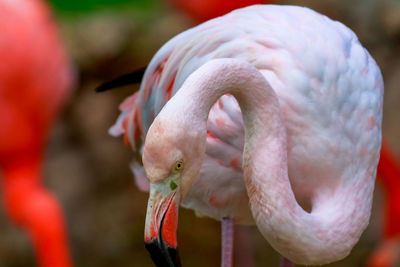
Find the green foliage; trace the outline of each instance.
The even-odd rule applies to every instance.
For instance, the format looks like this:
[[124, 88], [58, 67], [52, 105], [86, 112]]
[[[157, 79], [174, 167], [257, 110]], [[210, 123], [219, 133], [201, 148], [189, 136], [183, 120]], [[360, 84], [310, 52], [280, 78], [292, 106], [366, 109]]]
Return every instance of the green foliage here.
[[159, 1], [161, 0], [48, 0], [55, 10], [60, 13], [77, 13], [95, 11], [101, 9], [123, 9], [127, 8], [138, 9], [145, 11], [151, 9], [160, 4]]

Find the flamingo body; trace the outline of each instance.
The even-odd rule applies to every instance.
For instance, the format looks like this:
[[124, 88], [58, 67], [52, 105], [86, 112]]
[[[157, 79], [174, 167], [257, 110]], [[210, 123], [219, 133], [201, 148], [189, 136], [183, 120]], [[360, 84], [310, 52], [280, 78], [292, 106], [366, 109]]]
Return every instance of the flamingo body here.
[[0, 159], [9, 158], [14, 154], [19, 156], [21, 151], [28, 149], [38, 149], [34, 146], [41, 146], [46, 139], [49, 128], [62, 104], [68, 96], [72, 78], [68, 65], [54, 26], [50, 20], [47, 8], [41, 1], [8, 1], [2, 0], [0, 4], [1, 19], [0, 32], [0, 50], [2, 61], [0, 68], [0, 90], [1, 112], [0, 123], [3, 127], [0, 132]]
[[63, 216], [57, 200], [41, 186], [41, 171], [44, 146], [48, 136], [50, 128], [61, 106], [70, 94], [73, 78], [65, 53], [46, 5], [40, 0], [0, 0], [0, 59], [0, 169], [2, 173], [3, 192], [8, 213], [12, 219], [26, 230], [31, 238], [41, 266], [47, 267], [62, 267], [71, 266], [65, 233]]
[[[348, 226], [338, 231], [353, 231], [354, 237], [346, 240], [341, 251], [326, 257], [286, 253], [290, 246], [273, 244], [282, 254], [302, 264], [319, 264], [342, 258], [347, 255], [368, 222], [381, 139], [381, 127], [383, 84], [380, 71], [371, 56], [360, 44], [355, 34], [342, 24], [306, 8], [268, 5], [247, 7], [210, 21], [182, 33], [166, 43], [154, 57], [146, 71], [140, 90], [121, 105], [122, 114], [114, 127], [110, 131], [112, 135], [124, 134], [125, 141], [134, 148], [140, 148], [141, 141], [151, 142], [146, 136], [153, 121], [165, 107], [166, 103], [175, 96], [188, 79], [207, 63], [220, 58], [231, 58], [250, 63], [259, 71], [273, 89], [279, 100], [280, 111], [287, 136], [287, 169], [290, 183], [297, 200], [301, 203], [312, 206], [312, 211], [327, 219], [335, 218], [335, 223]], [[261, 186], [246, 188], [244, 181], [242, 155], [245, 139], [241, 109], [233, 96], [226, 93], [211, 108], [207, 122], [207, 135], [204, 159], [197, 177], [182, 201], [182, 206], [192, 209], [200, 216], [208, 216], [221, 221], [224, 217], [232, 218], [237, 223], [249, 224], [255, 221], [259, 227], [269, 220], [263, 209], [268, 209], [269, 203], [262, 203], [253, 196], [266, 196]], [[133, 169], [139, 185], [146, 189], [144, 172], [139, 164], [134, 164]], [[284, 239], [300, 235], [288, 225]], [[311, 251], [316, 247], [304, 238], [300, 243]], [[176, 110], [170, 104], [168, 110], [173, 113], [182, 105], [175, 100]], [[337, 232], [327, 233], [327, 240], [334, 238]], [[273, 194], [277, 200], [281, 198], [278, 188]], [[190, 121], [197, 115], [183, 114]], [[268, 163], [269, 159], [260, 151], [264, 161]], [[267, 230], [260, 230], [266, 236], [270, 235]], [[174, 138], [165, 133], [167, 141]], [[352, 212], [354, 223], [348, 221]], [[151, 168], [146, 174], [155, 175]], [[274, 188], [279, 185], [270, 183], [269, 187]], [[338, 202], [343, 210], [336, 210]], [[192, 105], [202, 105], [194, 100]], [[160, 135], [160, 147], [164, 137]], [[248, 208], [249, 200], [251, 204], [252, 212]], [[293, 222], [299, 228], [301, 222]], [[165, 144], [165, 149], [171, 148], [169, 144]], [[183, 144], [191, 146], [182, 139]]]

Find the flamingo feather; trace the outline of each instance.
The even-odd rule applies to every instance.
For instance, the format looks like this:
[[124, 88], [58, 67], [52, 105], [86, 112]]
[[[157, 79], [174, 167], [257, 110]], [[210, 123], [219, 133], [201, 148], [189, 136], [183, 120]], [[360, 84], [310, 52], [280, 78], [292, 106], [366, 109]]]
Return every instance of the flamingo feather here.
[[[176, 234], [179, 204], [194, 211], [200, 216], [206, 216], [219, 220], [227, 217], [240, 224], [256, 224], [259, 230], [275, 249], [292, 261], [302, 264], [323, 264], [339, 260], [348, 255], [368, 223], [381, 140], [383, 82], [379, 68], [353, 32], [345, 26], [307, 8], [290, 6], [260, 5], [240, 9], [179, 34], [162, 47], [149, 64], [139, 91], [121, 105], [122, 113], [112, 132], [115, 136], [123, 133], [128, 144], [138, 153], [143, 152], [143, 161], [146, 177], [150, 182], [150, 195], [146, 220], [145, 241], [153, 247], [158, 246], [168, 267], [178, 263], [176, 253], [169, 253], [177, 247]], [[135, 164], [137, 172], [143, 173], [141, 165]], [[311, 206], [311, 211], [305, 211], [301, 206]]]

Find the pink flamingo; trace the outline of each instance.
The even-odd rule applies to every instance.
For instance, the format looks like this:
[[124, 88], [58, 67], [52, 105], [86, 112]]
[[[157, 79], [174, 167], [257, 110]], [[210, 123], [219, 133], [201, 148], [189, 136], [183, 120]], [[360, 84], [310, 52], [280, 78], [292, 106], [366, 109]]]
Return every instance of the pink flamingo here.
[[53, 195], [43, 188], [41, 174], [44, 147], [51, 126], [61, 105], [66, 99], [72, 84], [72, 76], [66, 58], [64, 50], [58, 36], [47, 7], [41, 0], [0, 0], [0, 90], [0, 166], [2, 173], [2, 184], [6, 207], [8, 214], [13, 221], [24, 228], [31, 239], [40, 265], [44, 267], [65, 267], [72, 266], [68, 250], [63, 216], [58, 202]]
[[[380, 161], [378, 165], [378, 178], [384, 187], [388, 195], [387, 199], [385, 225], [383, 240], [379, 247], [370, 260], [370, 266], [379, 267], [385, 267], [394, 266], [397, 256], [400, 255], [400, 237], [398, 237], [400, 230], [400, 197], [400, 193], [395, 193], [400, 187], [400, 165], [396, 162], [396, 158], [390, 151], [383, 141], [383, 147], [381, 152]], [[250, 0], [227, 1], [213, 0], [204, 1], [194, 0], [185, 1], [179, 0], [168, 0], [172, 5], [186, 14], [195, 22], [202, 22], [225, 14], [232, 10], [254, 4], [271, 3], [276, 1]], [[245, 249], [241, 243], [237, 243], [243, 249]], [[229, 232], [222, 228], [222, 233]], [[238, 233], [240, 237], [246, 233]], [[251, 259], [246, 259], [248, 265]], [[238, 231], [244, 231], [243, 229], [239, 228]], [[245, 250], [251, 250], [251, 247]], [[226, 224], [222, 224], [224, 227]]]
[[[146, 189], [148, 177], [150, 192], [146, 219], [145, 242], [157, 266], [180, 266], [176, 236], [179, 205], [195, 210], [196, 214], [211, 217], [225, 223], [256, 224], [262, 234], [276, 250], [291, 261], [301, 264], [323, 264], [339, 260], [348, 255], [368, 223], [380, 147], [383, 83], [379, 69], [370, 55], [359, 43], [355, 34], [345, 26], [307, 8], [269, 5], [244, 8], [200, 25], [177, 36], [164, 45], [154, 57], [146, 71], [140, 90], [121, 104], [122, 114], [110, 132], [114, 135], [124, 134], [124, 141], [138, 151], [143, 150], [143, 167], [137, 163], [131, 165], [139, 186]], [[223, 241], [223, 267], [231, 264], [231, 244]], [[309, 213], [301, 207], [311, 207]], [[111, 87], [112, 83], [102, 88]]]
[[399, 160], [395, 154], [391, 150], [386, 142], [383, 141], [380, 159], [378, 166], [378, 180], [383, 187], [385, 194], [385, 215], [383, 237], [378, 249], [374, 252], [368, 262], [367, 266], [372, 267], [390, 267], [395, 266], [396, 262], [400, 262], [400, 167]]

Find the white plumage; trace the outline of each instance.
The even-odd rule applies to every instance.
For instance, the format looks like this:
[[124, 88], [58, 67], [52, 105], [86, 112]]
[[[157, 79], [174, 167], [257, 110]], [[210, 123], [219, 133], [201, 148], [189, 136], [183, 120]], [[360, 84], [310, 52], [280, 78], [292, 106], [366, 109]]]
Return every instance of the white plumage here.
[[[354, 33], [344, 25], [319, 14], [309, 9], [300, 7], [267, 5], [244, 8], [212, 20], [180, 34], [166, 43], [154, 57], [145, 73], [140, 92], [122, 106], [124, 111], [112, 132], [117, 133], [125, 132], [126, 137], [135, 149], [139, 140], [143, 142], [151, 124], [167, 102], [184, 84], [188, 77], [206, 63], [219, 58], [232, 58], [248, 62], [260, 71], [278, 97], [280, 110], [287, 136], [287, 169], [292, 189], [298, 201], [311, 208], [312, 212], [302, 219], [310, 221], [309, 227], [318, 227], [311, 218], [327, 218], [319, 224], [332, 224], [332, 232], [320, 233], [321, 237], [314, 236], [315, 240], [305, 239], [294, 247], [307, 246], [312, 242], [332, 242], [331, 247], [343, 246], [343, 251], [331, 251], [338, 254], [327, 257], [311, 253], [307, 256], [295, 251], [284, 251], [286, 245], [277, 245], [280, 241], [288, 242], [299, 233], [284, 221], [280, 222], [283, 228], [287, 227], [285, 236], [276, 236], [273, 244], [281, 253], [298, 262], [312, 264], [325, 263], [345, 256], [368, 223], [376, 170], [380, 152], [383, 86], [380, 70], [368, 52], [362, 47]], [[228, 94], [221, 97], [211, 109], [207, 123], [207, 133], [206, 153], [199, 174], [182, 202], [183, 207], [195, 210], [198, 215], [211, 217], [220, 220], [224, 217], [232, 218], [236, 223], [252, 224], [257, 214], [271, 203], [261, 203], [258, 211], [253, 202], [251, 213], [248, 204], [249, 200], [243, 179], [242, 164], [242, 154], [244, 143], [243, 121], [238, 103], [233, 96]], [[335, 244], [336, 231], [349, 231], [355, 235], [349, 237], [349, 244]], [[143, 172], [137, 163], [134, 168], [138, 174]], [[258, 224], [268, 215], [256, 219]], [[260, 229], [264, 235], [273, 235]], [[317, 245], [309, 245], [311, 251]], [[142, 175], [136, 179], [145, 179]]]

